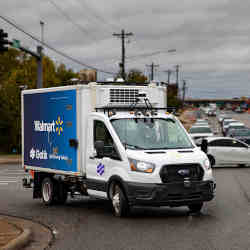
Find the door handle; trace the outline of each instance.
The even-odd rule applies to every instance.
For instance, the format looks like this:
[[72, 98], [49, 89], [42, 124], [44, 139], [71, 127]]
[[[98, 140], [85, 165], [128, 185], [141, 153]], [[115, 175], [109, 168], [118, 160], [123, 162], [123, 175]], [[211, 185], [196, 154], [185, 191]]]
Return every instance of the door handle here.
[[90, 156], [89, 159], [94, 160], [96, 158], [94, 156]]

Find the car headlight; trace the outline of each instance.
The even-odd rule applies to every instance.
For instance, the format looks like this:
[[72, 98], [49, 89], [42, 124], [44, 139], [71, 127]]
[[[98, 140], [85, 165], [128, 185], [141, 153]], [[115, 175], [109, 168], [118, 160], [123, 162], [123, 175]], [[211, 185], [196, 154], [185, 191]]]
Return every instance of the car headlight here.
[[207, 170], [211, 169], [211, 165], [209, 160], [207, 159], [206, 158], [203, 162], [203, 164], [206, 170]]
[[146, 162], [133, 159], [130, 158], [129, 160], [130, 166], [131, 171], [134, 171], [148, 173], [153, 173], [154, 169], [155, 169], [155, 165], [151, 163]]

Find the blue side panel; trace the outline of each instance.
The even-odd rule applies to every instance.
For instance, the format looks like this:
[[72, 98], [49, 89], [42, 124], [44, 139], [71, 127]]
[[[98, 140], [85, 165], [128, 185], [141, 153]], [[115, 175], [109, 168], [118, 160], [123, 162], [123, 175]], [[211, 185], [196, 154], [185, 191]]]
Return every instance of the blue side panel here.
[[24, 164], [26, 165], [47, 168], [58, 170], [77, 172], [77, 149], [74, 147], [70, 147], [69, 142], [70, 139], [77, 139], [76, 100], [76, 90], [64, 90], [66, 91], [44, 92], [46, 93], [24, 94]]

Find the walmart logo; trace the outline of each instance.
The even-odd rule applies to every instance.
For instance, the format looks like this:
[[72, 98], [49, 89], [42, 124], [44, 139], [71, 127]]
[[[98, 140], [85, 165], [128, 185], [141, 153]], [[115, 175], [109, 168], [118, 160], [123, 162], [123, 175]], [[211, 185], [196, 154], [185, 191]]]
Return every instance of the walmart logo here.
[[63, 122], [60, 117], [59, 115], [56, 121], [53, 120], [52, 122], [37, 121], [39, 120], [34, 121], [34, 130], [37, 132], [46, 132], [50, 133], [53, 132], [58, 134], [60, 136], [63, 131]]
[[62, 134], [60, 133], [63, 132], [63, 127], [62, 129], [63, 122], [60, 118], [60, 116], [58, 116], [58, 118], [56, 122], [57, 128], [56, 126], [56, 131], [58, 134], [58, 135]]

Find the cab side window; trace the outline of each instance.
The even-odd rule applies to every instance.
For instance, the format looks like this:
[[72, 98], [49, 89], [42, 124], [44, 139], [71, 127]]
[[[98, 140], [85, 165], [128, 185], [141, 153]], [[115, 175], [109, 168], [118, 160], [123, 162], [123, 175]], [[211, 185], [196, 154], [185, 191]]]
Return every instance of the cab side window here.
[[103, 141], [104, 143], [104, 156], [105, 156], [116, 159], [120, 159], [119, 155], [117, 152], [113, 139], [110, 134], [104, 123], [100, 121], [96, 120], [94, 122], [94, 145], [96, 141]]

